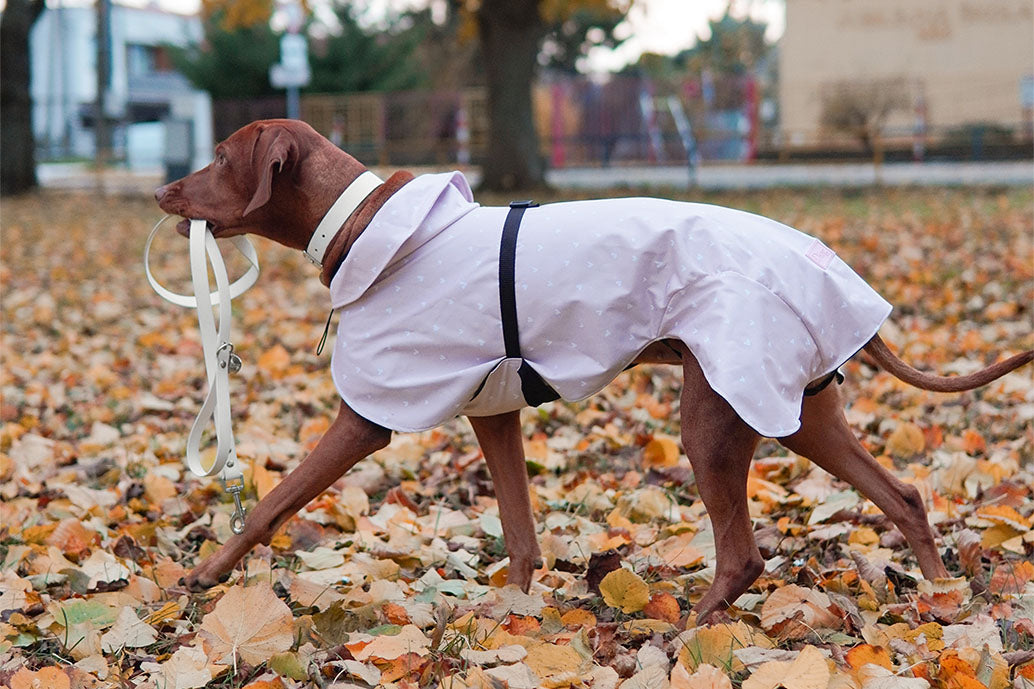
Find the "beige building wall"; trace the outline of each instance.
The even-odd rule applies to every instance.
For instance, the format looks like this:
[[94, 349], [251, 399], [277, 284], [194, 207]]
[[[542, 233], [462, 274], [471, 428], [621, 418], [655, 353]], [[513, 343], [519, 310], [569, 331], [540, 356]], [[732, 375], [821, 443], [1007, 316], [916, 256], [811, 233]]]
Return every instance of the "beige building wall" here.
[[[925, 100], [929, 133], [972, 122], [994, 122], [1019, 129], [1031, 116], [1030, 109], [1024, 109], [1021, 94], [1023, 80], [1034, 76], [1034, 3], [1030, 0], [786, 0], [786, 28], [780, 44], [780, 101], [783, 141], [801, 145], [817, 139], [821, 133], [822, 93], [839, 83], [901, 80], [909, 92], [909, 101]], [[896, 112], [888, 121], [888, 129], [908, 130], [916, 119], [914, 108], [912, 112]]]

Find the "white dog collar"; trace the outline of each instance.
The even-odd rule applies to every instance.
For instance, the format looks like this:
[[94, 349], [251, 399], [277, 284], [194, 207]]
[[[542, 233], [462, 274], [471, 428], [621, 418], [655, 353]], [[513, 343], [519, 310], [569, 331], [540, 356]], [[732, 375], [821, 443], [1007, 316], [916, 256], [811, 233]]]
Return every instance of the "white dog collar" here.
[[365, 171], [349, 184], [325, 215], [316, 228], [304, 253], [307, 258], [318, 267], [322, 267], [322, 263], [329, 244], [344, 223], [373, 190], [382, 184], [382, 180], [376, 175], [369, 171]]

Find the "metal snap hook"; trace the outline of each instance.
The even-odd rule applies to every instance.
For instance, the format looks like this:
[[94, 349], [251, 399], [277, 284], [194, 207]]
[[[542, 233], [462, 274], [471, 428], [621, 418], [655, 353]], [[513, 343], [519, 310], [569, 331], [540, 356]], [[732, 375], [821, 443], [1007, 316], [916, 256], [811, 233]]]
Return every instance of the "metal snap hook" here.
[[224, 488], [232, 496], [235, 506], [234, 511], [230, 519], [230, 527], [232, 532], [239, 535], [245, 530], [245, 518], [246, 514], [241, 499], [240, 495], [244, 487], [243, 478], [236, 478], [231, 481], [223, 480]]
[[[234, 347], [232, 343], [227, 342], [220, 346], [216, 353], [220, 367], [227, 368], [230, 373], [236, 373], [240, 371], [242, 367], [242, 360], [234, 351]], [[224, 350], [229, 350], [225, 358], [220, 356]]]

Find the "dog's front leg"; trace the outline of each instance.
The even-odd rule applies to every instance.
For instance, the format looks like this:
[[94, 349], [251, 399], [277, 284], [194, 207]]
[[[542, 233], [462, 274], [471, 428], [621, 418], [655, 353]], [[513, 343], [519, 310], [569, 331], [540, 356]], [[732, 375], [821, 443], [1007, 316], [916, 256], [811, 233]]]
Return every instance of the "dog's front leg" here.
[[526, 592], [529, 588], [533, 572], [539, 565], [540, 552], [535, 533], [535, 524], [531, 506], [522, 437], [520, 430], [519, 410], [487, 417], [468, 417], [471, 423], [484, 455], [494, 484], [506, 546], [510, 561], [507, 583], [516, 585]]
[[230, 538], [225, 544], [188, 574], [182, 582], [188, 589], [197, 591], [206, 589], [225, 579], [234, 566], [258, 543], [268, 543], [278, 528], [288, 519], [321, 493], [358, 461], [387, 445], [390, 440], [391, 432], [362, 418], [342, 402], [338, 415], [316, 446], [303, 462], [255, 506], [246, 519], [244, 531]]

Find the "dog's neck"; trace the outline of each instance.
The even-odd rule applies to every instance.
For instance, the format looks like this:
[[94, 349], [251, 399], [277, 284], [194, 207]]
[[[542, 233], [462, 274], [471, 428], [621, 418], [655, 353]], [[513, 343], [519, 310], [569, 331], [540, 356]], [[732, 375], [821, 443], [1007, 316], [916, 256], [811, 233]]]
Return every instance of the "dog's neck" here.
[[331, 240], [323, 257], [320, 279], [325, 286], [329, 286], [330, 282], [343, 261], [352, 245], [369, 224], [376, 213], [392, 195], [413, 178], [412, 174], [402, 171], [394, 173], [385, 181], [371, 192], [366, 198], [347, 219]]

